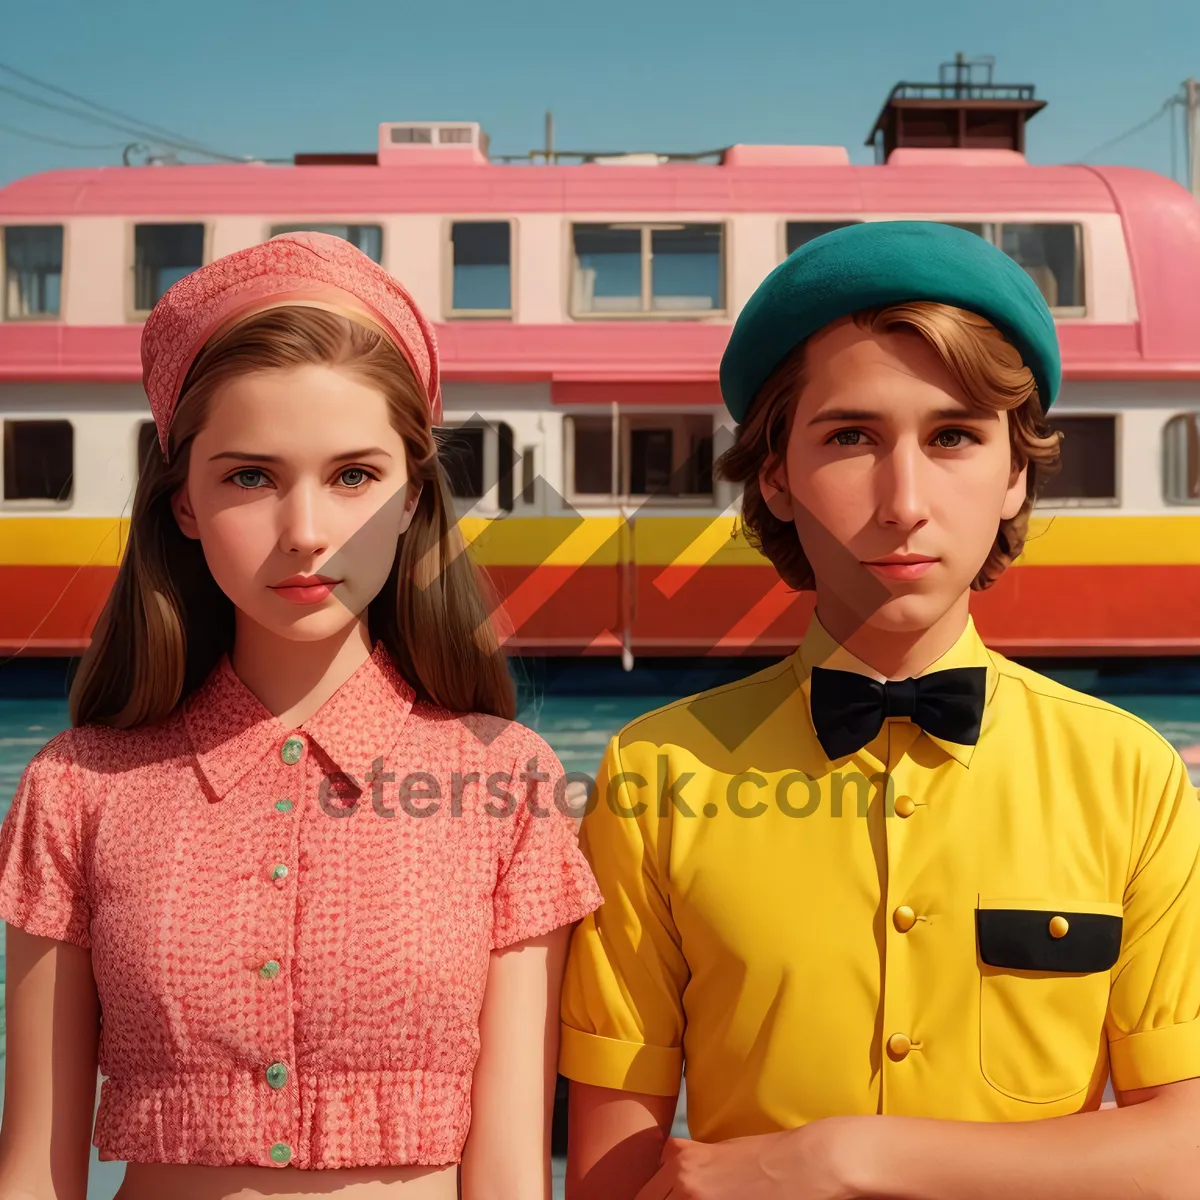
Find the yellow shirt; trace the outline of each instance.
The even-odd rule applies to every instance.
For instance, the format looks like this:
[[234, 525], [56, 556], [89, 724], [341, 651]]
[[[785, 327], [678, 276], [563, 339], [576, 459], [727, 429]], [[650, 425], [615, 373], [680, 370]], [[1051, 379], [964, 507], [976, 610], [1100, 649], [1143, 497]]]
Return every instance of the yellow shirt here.
[[995, 1121], [1052, 1117], [1099, 1105], [1109, 1069], [1119, 1090], [1200, 1076], [1200, 805], [1179, 755], [1153, 728], [1127, 712], [1051, 681], [985, 648], [970, 621], [955, 646], [927, 669], [986, 666], [986, 703], [979, 742], [972, 747], [935, 739], [904, 718], [887, 718], [878, 737], [856, 755], [830, 763], [816, 739], [809, 712], [808, 675], [813, 664], [872, 673], [833, 641], [814, 618], [797, 654], [742, 681], [667, 706], [633, 722], [608, 744], [580, 840], [606, 899], [575, 931], [562, 999], [561, 1073], [584, 1083], [645, 1093], [674, 1094], [686, 1059], [689, 1129], [696, 1140], [711, 1141], [790, 1128], [833, 1114], [887, 1113]]

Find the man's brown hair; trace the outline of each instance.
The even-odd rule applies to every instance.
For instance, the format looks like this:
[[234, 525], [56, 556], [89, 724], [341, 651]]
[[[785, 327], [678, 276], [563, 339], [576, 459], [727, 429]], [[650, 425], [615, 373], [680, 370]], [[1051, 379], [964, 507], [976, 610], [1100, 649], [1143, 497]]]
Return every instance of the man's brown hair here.
[[[1030, 515], [1039, 489], [1060, 467], [1059, 435], [1049, 428], [1033, 376], [1014, 346], [985, 318], [964, 310], [934, 302], [917, 301], [864, 310], [852, 317], [859, 328], [878, 333], [908, 331], [920, 334], [935, 351], [970, 402], [990, 411], [1007, 410], [1014, 469], [1027, 466], [1027, 495], [1021, 510], [1011, 519], [1001, 521], [993, 547], [970, 587], [975, 590], [990, 588], [1024, 548]], [[790, 353], [759, 391], [730, 448], [716, 461], [715, 470], [725, 480], [744, 485], [740, 525], [749, 543], [761, 552], [774, 566], [785, 583], [797, 590], [812, 590], [815, 585], [813, 572], [792, 522], [776, 518], [768, 508], [759, 485], [759, 473], [770, 458], [782, 462], [804, 376], [804, 343]]]

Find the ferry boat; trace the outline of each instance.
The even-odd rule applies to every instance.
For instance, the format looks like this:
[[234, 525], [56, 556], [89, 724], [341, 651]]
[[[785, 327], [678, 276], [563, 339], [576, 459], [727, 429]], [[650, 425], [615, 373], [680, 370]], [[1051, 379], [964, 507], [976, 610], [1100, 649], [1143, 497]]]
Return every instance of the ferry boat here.
[[518, 653], [644, 655], [771, 654], [789, 651], [801, 637], [814, 597], [790, 592], [736, 530], [737, 495], [711, 468], [733, 431], [716, 381], [720, 356], [740, 307], [784, 256], [812, 237], [846, 223], [914, 217], [963, 225], [1009, 252], [1038, 284], [1057, 318], [1065, 380], [1052, 423], [1065, 433], [1063, 470], [1038, 505], [1026, 552], [993, 590], [972, 597], [977, 626], [993, 647], [1014, 656], [1200, 653], [1200, 205], [1171, 179], [1138, 169], [1028, 163], [1025, 125], [1044, 105], [1032, 88], [957, 80], [894, 87], [868, 140], [877, 161], [854, 166], [845, 146], [735, 144], [707, 154], [565, 152], [548, 145], [518, 160], [493, 158], [478, 122], [425, 121], [381, 123], [374, 152], [300, 155], [285, 164], [127, 166], [43, 172], [0, 187], [0, 410], [4, 441], [0, 536], [0, 655], [74, 655], [86, 645], [120, 560], [140, 458], [153, 444], [153, 426], [140, 382], [139, 337], [146, 314], [171, 283], [205, 262], [288, 229], [322, 229], [350, 239], [404, 282], [437, 324], [445, 383], [445, 443], [464, 533], [502, 596], [509, 648]]

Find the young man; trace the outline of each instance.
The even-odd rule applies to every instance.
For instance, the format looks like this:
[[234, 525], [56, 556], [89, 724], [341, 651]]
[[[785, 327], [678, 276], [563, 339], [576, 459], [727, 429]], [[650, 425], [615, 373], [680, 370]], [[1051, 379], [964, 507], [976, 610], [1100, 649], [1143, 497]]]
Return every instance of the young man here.
[[[739, 431], [721, 469], [744, 486], [745, 527], [789, 586], [816, 591], [816, 614], [797, 653], [770, 669], [641, 717], [610, 742], [582, 827], [582, 841], [606, 902], [575, 931], [562, 1001], [561, 1072], [572, 1080], [568, 1200], [782, 1200], [1196, 1197], [1200, 1174], [1200, 805], [1178, 753], [1144, 721], [1012, 663], [980, 642], [969, 613], [970, 591], [990, 586], [1020, 552], [1039, 480], [1057, 465], [1058, 445], [1045, 420], [1061, 378], [1053, 320], [1033, 282], [1001, 251], [955, 227], [907, 222], [854, 225], [808, 243], [763, 282], [737, 321], [721, 367], [722, 390]], [[685, 1060], [690, 1141], [667, 1138]], [[1110, 1074], [1120, 1107], [1099, 1110]]]

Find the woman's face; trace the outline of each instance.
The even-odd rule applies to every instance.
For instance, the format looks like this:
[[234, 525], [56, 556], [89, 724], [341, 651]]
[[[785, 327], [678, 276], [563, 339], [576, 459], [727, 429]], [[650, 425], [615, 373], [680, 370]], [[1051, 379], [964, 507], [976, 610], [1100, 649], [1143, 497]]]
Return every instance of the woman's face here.
[[256, 372], [225, 381], [212, 396], [206, 423], [193, 439], [187, 480], [171, 501], [182, 533], [199, 540], [215, 581], [244, 618], [283, 638], [314, 642], [335, 635], [360, 616], [381, 589], [391, 571], [398, 539], [411, 521], [420, 489], [410, 486], [403, 437], [392, 427], [385, 395], [352, 373], [319, 364], [281, 370]]

